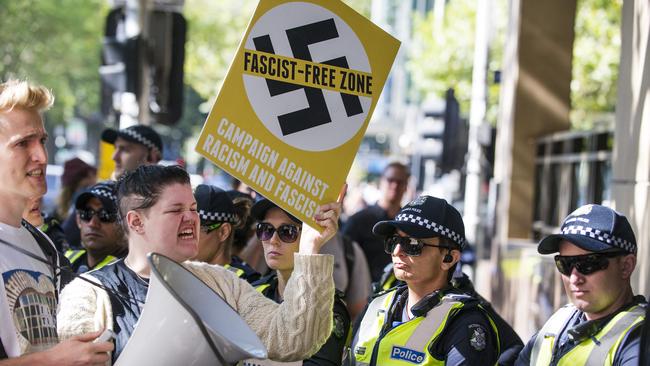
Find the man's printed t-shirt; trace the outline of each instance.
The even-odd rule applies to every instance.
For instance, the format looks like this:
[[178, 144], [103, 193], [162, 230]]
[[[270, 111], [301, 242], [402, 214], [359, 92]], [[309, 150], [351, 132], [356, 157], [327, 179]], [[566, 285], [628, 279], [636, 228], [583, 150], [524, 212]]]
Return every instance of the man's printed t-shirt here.
[[[52, 347], [57, 343], [56, 320], [56, 310], [57, 304], [53, 274], [49, 266], [34, 259], [0, 242], [0, 274], [2, 278], [0, 285], [0, 337], [8, 357], [16, 357], [24, 354], [41, 351]], [[39, 257], [47, 259], [34, 238], [28, 230], [23, 227], [14, 227], [0, 222], [0, 238], [24, 249]]]

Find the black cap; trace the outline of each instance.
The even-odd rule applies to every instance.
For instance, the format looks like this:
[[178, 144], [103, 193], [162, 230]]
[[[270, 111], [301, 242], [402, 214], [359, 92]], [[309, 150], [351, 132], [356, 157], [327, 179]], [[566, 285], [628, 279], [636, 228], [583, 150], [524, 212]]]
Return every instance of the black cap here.
[[393, 235], [397, 228], [413, 238], [419, 239], [435, 237], [445, 237], [457, 244], [461, 251], [467, 246], [462, 217], [459, 212], [444, 199], [428, 196], [420, 196], [402, 208], [394, 220], [380, 221], [373, 228], [373, 233], [382, 236], [386, 236]]
[[196, 187], [194, 194], [197, 204], [197, 208], [202, 224], [206, 224], [220, 222], [236, 223], [237, 219], [231, 197], [223, 190], [214, 186], [201, 184]]
[[607, 252], [621, 250], [635, 255], [638, 250], [634, 233], [626, 217], [610, 208], [595, 204], [588, 204], [577, 209], [564, 220], [559, 234], [550, 235], [541, 240], [538, 246], [538, 253], [543, 254], [551, 254], [559, 251], [559, 243], [564, 239], [585, 250], [593, 252]]
[[127, 128], [118, 130], [108, 128], [102, 132], [101, 137], [102, 140], [113, 145], [118, 137], [129, 141], [143, 145], [149, 149], [149, 150], [156, 149], [162, 154], [163, 148], [161, 137], [156, 131], [149, 127], [144, 125], [135, 125]]
[[116, 182], [112, 181], [106, 181], [95, 184], [82, 193], [76, 198], [75, 205], [75, 209], [83, 209], [90, 198], [98, 198], [102, 204], [105, 210], [111, 213], [117, 213], [117, 202], [115, 192]]
[[[258, 221], [262, 221], [265, 217], [268, 210], [272, 208], [279, 207], [271, 201], [265, 198], [261, 198], [254, 203], [251, 209], [251, 215]], [[293, 221], [300, 224], [303, 223], [299, 219], [284, 210], [283, 210], [288, 217]]]

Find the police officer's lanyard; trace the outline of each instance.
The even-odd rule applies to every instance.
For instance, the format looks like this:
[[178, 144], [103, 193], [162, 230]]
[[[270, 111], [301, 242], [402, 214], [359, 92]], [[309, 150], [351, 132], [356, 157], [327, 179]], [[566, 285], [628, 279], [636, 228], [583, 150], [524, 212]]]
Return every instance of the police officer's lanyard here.
[[408, 310], [408, 297], [407, 295], [402, 308], [401, 317], [401, 321], [394, 320], [391, 324], [391, 328], [394, 328], [413, 319], [414, 315]]

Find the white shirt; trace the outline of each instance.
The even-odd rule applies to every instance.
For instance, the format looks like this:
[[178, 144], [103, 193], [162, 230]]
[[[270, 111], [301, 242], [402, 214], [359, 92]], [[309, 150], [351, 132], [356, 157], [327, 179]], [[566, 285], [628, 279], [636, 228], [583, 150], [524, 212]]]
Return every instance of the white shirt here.
[[[45, 350], [55, 345], [58, 340], [56, 330], [56, 312], [57, 302], [52, 272], [50, 267], [0, 242], [0, 272], [2, 279], [0, 286], [0, 337], [8, 357], [15, 357], [25, 354]], [[41, 258], [47, 259], [34, 238], [28, 230], [22, 227], [14, 227], [0, 222], [0, 238], [24, 249]]]

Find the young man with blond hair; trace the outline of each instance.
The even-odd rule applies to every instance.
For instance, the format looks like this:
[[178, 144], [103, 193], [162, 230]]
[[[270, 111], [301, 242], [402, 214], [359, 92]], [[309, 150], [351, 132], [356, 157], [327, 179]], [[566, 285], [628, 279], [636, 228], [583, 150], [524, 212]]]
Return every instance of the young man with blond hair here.
[[114, 348], [109, 342], [91, 343], [101, 332], [86, 334], [58, 344], [56, 328], [56, 313], [58, 294], [63, 284], [57, 267], [61, 259], [51, 242], [39, 231], [22, 219], [22, 215], [29, 201], [46, 193], [45, 176], [48, 156], [45, 147], [47, 136], [43, 123], [42, 113], [51, 107], [54, 99], [50, 91], [42, 86], [33, 85], [25, 81], [11, 80], [0, 84], [0, 174], [3, 180], [0, 190], [0, 271], [2, 282], [0, 286], [0, 365], [103, 365], [108, 359], [107, 352]]

